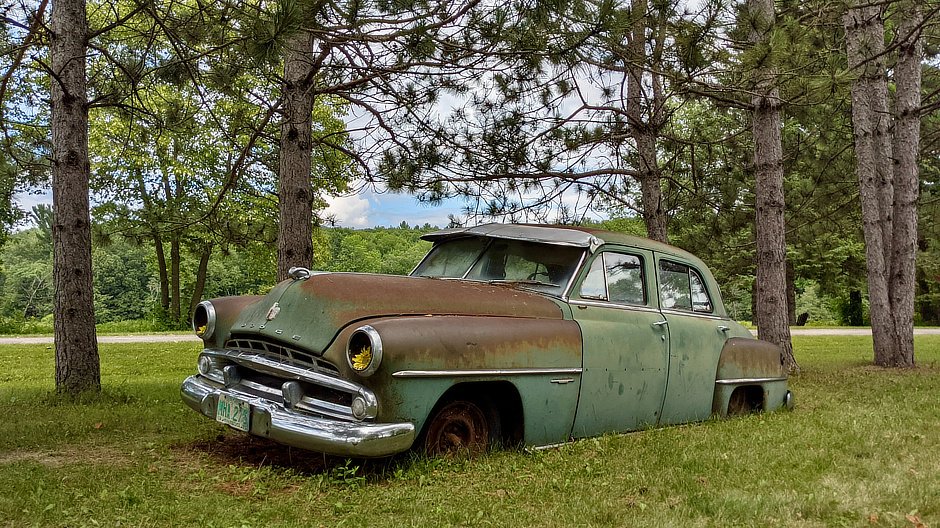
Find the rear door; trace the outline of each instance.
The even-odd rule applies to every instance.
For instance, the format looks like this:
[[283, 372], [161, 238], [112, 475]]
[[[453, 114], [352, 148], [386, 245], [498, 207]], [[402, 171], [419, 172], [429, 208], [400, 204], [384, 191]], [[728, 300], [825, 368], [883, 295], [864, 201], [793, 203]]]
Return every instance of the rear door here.
[[707, 419], [711, 414], [718, 360], [729, 330], [728, 319], [719, 315], [715, 304], [720, 301], [717, 291], [710, 291], [704, 275], [697, 265], [669, 255], [657, 254], [656, 267], [658, 272], [661, 309], [665, 320], [670, 343], [668, 379], [661, 419], [662, 424], [679, 423]]
[[668, 336], [658, 309], [653, 253], [630, 248], [606, 250], [595, 254], [587, 265], [588, 272], [575, 286], [570, 302], [574, 318], [581, 326], [583, 345], [581, 389], [572, 435], [576, 437], [590, 436], [609, 432], [633, 430], [658, 423], [666, 388]]

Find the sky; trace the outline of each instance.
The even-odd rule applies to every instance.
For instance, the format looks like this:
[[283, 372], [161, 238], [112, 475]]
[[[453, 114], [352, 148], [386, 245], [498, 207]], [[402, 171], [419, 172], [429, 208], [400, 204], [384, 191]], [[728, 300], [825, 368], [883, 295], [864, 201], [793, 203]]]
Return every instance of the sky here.
[[421, 205], [413, 196], [388, 193], [379, 194], [371, 191], [365, 191], [359, 194], [332, 199], [324, 215], [335, 215], [337, 225], [341, 227], [356, 228], [381, 227], [394, 227], [406, 222], [411, 226], [428, 224], [443, 228], [449, 224], [448, 215], [461, 216], [463, 204], [460, 200], [446, 200], [438, 206]]
[[[358, 229], [374, 227], [397, 227], [404, 221], [410, 226], [422, 226], [426, 223], [443, 228], [449, 224], [448, 215], [461, 216], [463, 204], [459, 199], [447, 200], [436, 206], [421, 205], [413, 196], [365, 191], [359, 194], [331, 199], [329, 207], [321, 216], [334, 215], [337, 226]], [[30, 211], [33, 206], [42, 203], [51, 205], [52, 199], [51, 190], [37, 194], [18, 194], [13, 199], [23, 211]], [[23, 230], [31, 225], [17, 226]]]

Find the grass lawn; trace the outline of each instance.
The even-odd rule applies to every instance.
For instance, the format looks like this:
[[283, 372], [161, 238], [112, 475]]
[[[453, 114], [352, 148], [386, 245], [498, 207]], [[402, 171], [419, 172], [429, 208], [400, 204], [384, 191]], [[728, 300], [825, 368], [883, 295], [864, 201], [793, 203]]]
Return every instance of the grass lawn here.
[[0, 526], [158, 526], [238, 527], [247, 526], [744, 526], [855, 526], [940, 527], [940, 335], [916, 336], [917, 371], [893, 371], [871, 367], [871, 338], [858, 336], [796, 336], [793, 344], [804, 371], [790, 380], [797, 399], [796, 411], [734, 418], [580, 441], [538, 452], [498, 451], [475, 460], [404, 457], [375, 461], [348, 461], [282, 447], [233, 432], [191, 411], [180, 402], [178, 386], [194, 369], [199, 343], [104, 344], [100, 347], [104, 391], [98, 396], [74, 399], [53, 395], [53, 351], [49, 345], [0, 345]]

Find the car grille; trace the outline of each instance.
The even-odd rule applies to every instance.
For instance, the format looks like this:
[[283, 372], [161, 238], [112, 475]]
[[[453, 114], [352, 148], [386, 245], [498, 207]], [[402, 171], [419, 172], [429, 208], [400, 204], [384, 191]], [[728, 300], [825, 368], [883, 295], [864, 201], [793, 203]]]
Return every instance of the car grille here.
[[[218, 353], [223, 357], [233, 358], [223, 362], [237, 365], [237, 381], [229, 387], [240, 392], [286, 405], [282, 392], [284, 382], [293, 380], [300, 382], [303, 398], [293, 406], [295, 410], [319, 416], [349, 421], [354, 420], [350, 406], [356, 391], [350, 387], [338, 388], [331, 383], [321, 384], [317, 379], [341, 378], [335, 366], [311, 353], [287, 346], [283, 344], [256, 336], [234, 335], [226, 342], [225, 350]], [[286, 370], [282, 371], [277, 365], [283, 365], [313, 371], [309, 376], [288, 375]]]
[[339, 371], [335, 366], [311, 353], [287, 346], [272, 340], [261, 339], [256, 336], [247, 336], [234, 334], [226, 343], [225, 348], [236, 351], [253, 353], [281, 363], [286, 363], [307, 368], [313, 367], [318, 371], [334, 375], [339, 375]]

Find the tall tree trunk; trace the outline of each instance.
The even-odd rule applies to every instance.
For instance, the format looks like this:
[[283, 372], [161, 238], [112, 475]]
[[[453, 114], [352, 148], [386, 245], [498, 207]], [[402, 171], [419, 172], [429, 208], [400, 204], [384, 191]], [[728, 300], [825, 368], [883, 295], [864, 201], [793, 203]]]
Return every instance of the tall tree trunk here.
[[[783, 183], [782, 125], [776, 67], [764, 58], [757, 69], [754, 95], [751, 102], [753, 107], [754, 168], [755, 172], [757, 265], [756, 270], [756, 320], [760, 338], [783, 348], [785, 365], [790, 371], [800, 369], [793, 355], [788, 315], [785, 229], [785, 201]], [[759, 53], [769, 56], [770, 52], [762, 48], [769, 46], [768, 37], [775, 21], [774, 0], [749, 0], [747, 4], [752, 26], [750, 41]]]
[[200, 257], [200, 261], [197, 270], [196, 278], [188, 312], [188, 317], [191, 317], [202, 297], [205, 287], [208, 265], [212, 250], [212, 246], [208, 244], [203, 249]]
[[[647, 67], [647, 55], [646, 50], [648, 21], [650, 17], [646, 0], [638, 0], [631, 5], [635, 19], [630, 40], [627, 46], [627, 107], [625, 111], [628, 121], [630, 133], [635, 143], [638, 158], [637, 179], [640, 183], [643, 214], [648, 238], [668, 244], [667, 221], [663, 204], [661, 186], [661, 170], [658, 164], [656, 140], [662, 125], [661, 120], [662, 111], [661, 84], [658, 73], [646, 74]], [[648, 79], [649, 85], [643, 82]], [[656, 45], [661, 42], [657, 38]], [[653, 56], [654, 61], [659, 57]]]
[[921, 73], [923, 54], [923, 45], [919, 35], [923, 19], [922, 8], [918, 0], [906, 0], [900, 3], [900, 12], [898, 60], [894, 70], [897, 98], [894, 143], [894, 214], [889, 277], [889, 297], [897, 341], [892, 357], [875, 357], [875, 363], [899, 367], [914, 367], [913, 328], [915, 293], [917, 242], [917, 206], [920, 182], [918, 160], [920, 140]]
[[161, 307], [164, 313], [169, 313], [170, 304], [169, 281], [166, 259], [162, 236], [155, 228], [152, 233], [152, 239], [155, 247], [160, 285], [160, 297]]
[[169, 284], [164, 247], [163, 246], [162, 236], [154, 221], [152, 202], [142, 175], [137, 174], [137, 186], [139, 195], [143, 205], [144, 217], [150, 226], [152, 239], [156, 254], [160, 287], [160, 306], [164, 314], [168, 313], [170, 300], [169, 297]]
[[920, 8], [914, 0], [905, 0], [901, 5], [901, 22], [899, 30], [899, 60], [895, 69], [897, 100], [897, 121], [894, 136], [891, 134], [884, 38], [885, 28], [880, 4], [854, 2], [843, 16], [848, 63], [859, 74], [852, 86], [852, 114], [866, 251], [866, 260], [875, 365], [913, 368], [913, 325], [914, 269], [916, 254], [916, 204], [919, 181], [917, 158], [919, 143], [920, 74], [922, 50], [919, 40]]
[[170, 270], [171, 304], [170, 309], [170, 314], [175, 325], [181, 321], [181, 296], [180, 275], [181, 259], [180, 238], [178, 232], [171, 233]]
[[279, 220], [277, 277], [279, 281], [287, 278], [288, 270], [293, 266], [311, 267], [313, 263], [312, 224], [312, 207], [314, 196], [311, 180], [311, 148], [313, 95], [311, 90], [313, 65], [312, 60], [313, 37], [311, 32], [301, 31], [287, 43], [284, 80], [282, 88], [284, 99], [284, 113], [280, 131], [279, 176]]
[[786, 294], [788, 314], [788, 323], [791, 327], [797, 325], [796, 302], [795, 272], [795, 268], [793, 264], [790, 260], [786, 260]]
[[91, 230], [89, 208], [89, 191], [90, 169], [88, 155], [88, 124], [85, 62], [87, 30], [85, 0], [55, 0], [51, 17], [52, 37], [50, 50], [51, 70], [51, 113], [53, 194], [54, 306], [55, 379], [57, 391], [74, 393], [86, 390], [100, 390], [100, 364], [96, 338], [91, 257]]

